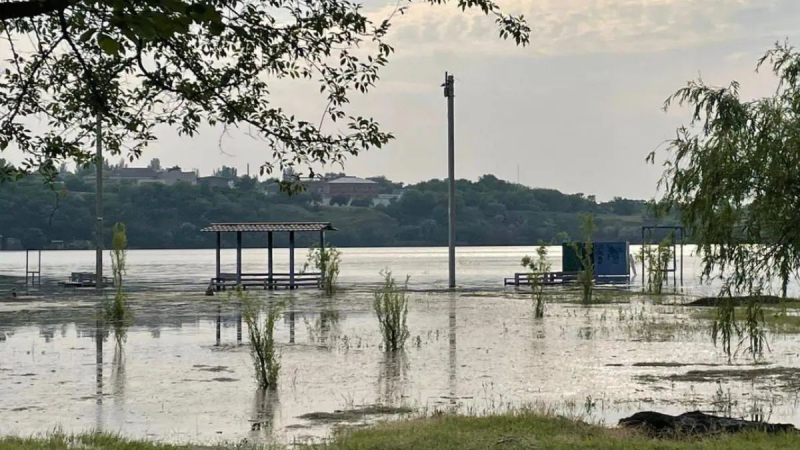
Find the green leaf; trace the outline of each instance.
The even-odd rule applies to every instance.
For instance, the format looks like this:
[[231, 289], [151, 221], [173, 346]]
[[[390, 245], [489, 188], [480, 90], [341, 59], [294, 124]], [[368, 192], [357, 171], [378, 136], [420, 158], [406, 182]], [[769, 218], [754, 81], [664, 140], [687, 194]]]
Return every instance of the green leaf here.
[[106, 53], [110, 55], [115, 55], [119, 53], [122, 47], [121, 43], [109, 36], [103, 33], [100, 33], [97, 38], [97, 42], [99, 47]]
[[97, 30], [91, 29], [90, 29], [81, 34], [79, 38], [80, 42], [88, 42], [94, 35], [96, 31]]

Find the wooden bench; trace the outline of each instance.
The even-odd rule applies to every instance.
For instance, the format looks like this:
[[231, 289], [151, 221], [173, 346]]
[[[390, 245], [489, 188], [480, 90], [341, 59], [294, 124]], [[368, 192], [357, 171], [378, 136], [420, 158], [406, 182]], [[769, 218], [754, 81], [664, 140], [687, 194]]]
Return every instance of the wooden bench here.
[[[91, 272], [72, 272], [68, 281], [59, 283], [61, 286], [68, 287], [96, 287], [96, 274]], [[108, 277], [103, 277], [103, 282], [104, 286], [113, 286], [114, 282], [112, 278]]]
[[272, 273], [271, 278], [269, 273], [241, 273], [241, 283], [237, 278], [237, 273], [221, 273], [219, 277], [211, 278], [210, 284], [218, 290], [234, 289], [239, 285], [243, 289], [252, 288], [275, 289], [296, 289], [302, 287], [319, 287], [321, 282], [321, 273], [299, 273], [294, 275], [294, 281], [292, 282], [290, 273]]
[[[550, 286], [577, 283], [579, 278], [579, 272], [571, 272], [556, 271], [552, 272], [524, 273], [515, 273], [512, 278], [504, 278], [504, 286], [530, 286], [531, 277], [537, 280], [541, 285]], [[594, 280], [597, 285], [613, 284], [628, 284], [630, 281], [630, 275], [595, 275]]]

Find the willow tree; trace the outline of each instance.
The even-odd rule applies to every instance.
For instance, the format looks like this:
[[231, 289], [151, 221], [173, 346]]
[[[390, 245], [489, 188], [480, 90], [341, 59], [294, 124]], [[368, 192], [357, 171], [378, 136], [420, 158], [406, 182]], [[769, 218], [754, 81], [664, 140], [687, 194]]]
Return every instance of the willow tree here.
[[[13, 179], [36, 170], [52, 176], [62, 160], [90, 163], [97, 123], [103, 123], [102, 144], [110, 153], [135, 158], [156, 139], [155, 128], [163, 124], [183, 135], [195, 135], [202, 125], [243, 128], [266, 141], [268, 150], [260, 172], [293, 167], [311, 172], [310, 164], [338, 162], [369, 148], [385, 145], [393, 136], [372, 119], [351, 114], [346, 108], [353, 92], [367, 92], [377, 83], [379, 69], [386, 65], [393, 49], [385, 40], [394, 18], [408, 5], [400, 6], [388, 17], [373, 21], [359, 4], [344, 0], [14, 0], [0, 2], [2, 53], [8, 57], [0, 74], [0, 150], [13, 148], [25, 155], [24, 162], [0, 166], [0, 182]], [[270, 92], [278, 80], [309, 79], [327, 99], [321, 120], [301, 120], [270, 100]], [[505, 15], [492, 0], [456, 0], [459, 9], [476, 8], [496, 20], [501, 37], [525, 45], [530, 31], [522, 16]], [[329, 133], [323, 130], [322, 120], [338, 122]], [[447, 0], [422, 0], [427, 3], [442, 4]]]
[[[710, 87], [701, 80], [692, 81], [665, 101], [665, 110], [675, 104], [692, 108], [691, 125], [678, 128], [676, 137], [668, 145], [669, 156], [664, 164], [665, 170], [659, 186], [663, 194], [659, 205], [662, 212], [674, 207], [696, 244], [702, 260], [702, 274], [705, 279], [718, 278], [722, 281], [720, 305], [714, 327], [714, 339], [721, 338], [729, 355], [731, 338], [736, 335], [749, 342], [747, 349], [756, 354], [762, 351], [764, 332], [759, 296], [779, 291], [785, 298], [787, 285], [800, 266], [800, 174], [800, 55], [789, 44], [777, 44], [758, 61], [757, 70], [768, 66], [778, 79], [777, 89], [772, 96], [746, 101], [739, 96], [739, 84], [734, 81], [728, 87]], [[738, 321], [730, 298], [735, 295], [751, 295], [743, 323]], [[654, 161], [656, 155], [650, 154], [649, 161]]]

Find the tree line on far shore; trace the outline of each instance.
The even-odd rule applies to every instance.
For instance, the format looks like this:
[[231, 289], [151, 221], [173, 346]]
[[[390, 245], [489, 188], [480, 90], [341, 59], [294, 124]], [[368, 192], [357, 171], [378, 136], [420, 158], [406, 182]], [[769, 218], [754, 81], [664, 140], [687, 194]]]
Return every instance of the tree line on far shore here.
[[[447, 244], [447, 184], [445, 180], [431, 180], [404, 187], [402, 196], [387, 205], [371, 206], [369, 202], [352, 201], [349, 206], [321, 204], [317, 195], [306, 192], [293, 195], [279, 194], [266, 195], [264, 187], [268, 183], [245, 176], [235, 178], [234, 187], [216, 187], [178, 183], [173, 185], [120, 183], [108, 185], [104, 196], [106, 224], [126, 223], [130, 248], [206, 248], [214, 246], [214, 236], [199, 230], [211, 222], [281, 221], [331, 221], [340, 231], [329, 233], [329, 242], [339, 246], [438, 246]], [[457, 240], [459, 245], [530, 245], [560, 237], [580, 235], [578, 213], [589, 212], [595, 214], [597, 225], [596, 240], [639, 242], [641, 235], [641, 224], [653, 222], [645, 201], [616, 198], [607, 202], [599, 202], [591, 195], [562, 193], [552, 189], [531, 188], [486, 175], [475, 181], [457, 180]], [[24, 248], [49, 248], [58, 240], [67, 248], [88, 248], [93, 238], [95, 196], [92, 185], [76, 174], [62, 171], [55, 186], [49, 186], [38, 176], [30, 176], [4, 185], [0, 192], [0, 236], [17, 240]], [[382, 190], [396, 192], [400, 184], [376, 176]], [[247, 236], [245, 246], [261, 247], [265, 244], [262, 236]], [[299, 235], [298, 245], [311, 244], [317, 237]]]

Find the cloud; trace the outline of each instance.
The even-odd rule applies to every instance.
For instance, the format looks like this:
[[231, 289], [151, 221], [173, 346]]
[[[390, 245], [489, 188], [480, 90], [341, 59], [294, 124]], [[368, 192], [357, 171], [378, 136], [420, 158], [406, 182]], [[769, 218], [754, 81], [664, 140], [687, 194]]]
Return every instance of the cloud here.
[[[733, 39], [745, 32], [751, 36], [776, 34], [774, 22], [787, 20], [784, 11], [800, 10], [794, 0], [516, 0], [499, 0], [503, 12], [524, 15], [532, 29], [530, 46], [523, 50], [517, 49], [512, 43], [500, 41], [493, 17], [484, 15], [478, 10], [461, 11], [453, 4], [433, 5], [423, 2], [411, 4], [402, 16], [396, 16], [389, 38], [406, 55], [464, 52], [475, 54], [499, 54], [532, 56], [598, 53], [632, 53], [661, 51]], [[387, 17], [396, 6], [392, 4], [370, 9], [370, 15], [375, 19]]]

